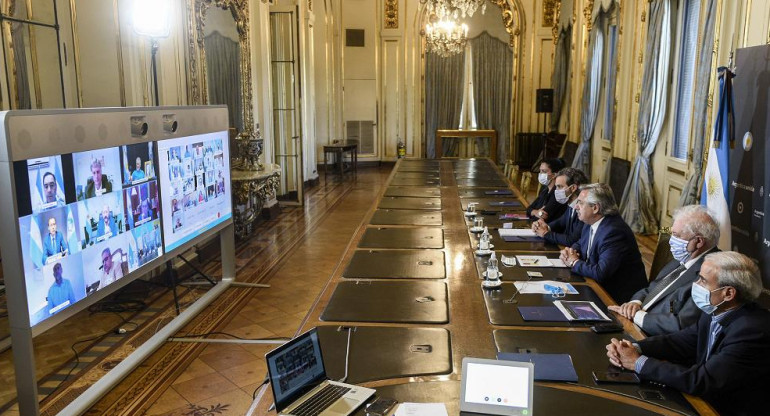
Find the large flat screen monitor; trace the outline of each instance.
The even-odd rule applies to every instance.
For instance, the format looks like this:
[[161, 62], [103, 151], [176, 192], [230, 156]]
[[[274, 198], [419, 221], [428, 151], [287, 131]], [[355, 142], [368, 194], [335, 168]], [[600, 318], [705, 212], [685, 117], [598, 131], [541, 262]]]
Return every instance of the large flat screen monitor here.
[[90, 109], [0, 112], [0, 227], [7, 235], [0, 239], [11, 327], [19, 329], [29, 328], [31, 336], [37, 335], [101, 299], [189, 247], [232, 223], [230, 172], [226, 107], [187, 107]]
[[159, 177], [162, 199], [162, 213], [165, 250], [169, 252], [181, 247], [203, 233], [220, 225], [232, 217], [232, 193], [230, 187], [230, 167], [227, 131], [217, 132], [162, 141], [158, 143], [159, 172], [162, 172]]
[[30, 321], [32, 327], [79, 301], [104, 289], [145, 264], [163, 254], [158, 186], [154, 168], [154, 142], [137, 144], [43, 157], [13, 162], [22, 258]]

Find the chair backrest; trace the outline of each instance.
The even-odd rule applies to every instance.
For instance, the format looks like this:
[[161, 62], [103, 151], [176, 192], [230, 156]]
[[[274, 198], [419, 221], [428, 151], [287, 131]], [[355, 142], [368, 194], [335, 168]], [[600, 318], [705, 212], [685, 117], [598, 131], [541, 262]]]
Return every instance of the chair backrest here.
[[610, 168], [610, 175], [607, 181], [614, 194], [615, 200], [619, 203], [623, 194], [630, 172], [631, 164], [629, 161], [612, 156]]
[[670, 232], [670, 228], [665, 228], [660, 230], [658, 237], [658, 241], [654, 252], [650, 270], [650, 274], [648, 278], [650, 281], [654, 279], [666, 264], [673, 260], [673, 256], [670, 251], [669, 240], [671, 236]]
[[563, 158], [565, 162], [565, 166], [571, 166], [577, 151], [578, 144], [569, 141], [565, 141], [563, 149], [562, 159]]
[[529, 189], [532, 177], [532, 173], [527, 171], [526, 172], [522, 172], [522, 176], [520, 184], [520, 190], [522, 194], [523, 197], [526, 198], [529, 191]]
[[511, 183], [516, 184], [518, 179], [519, 171], [519, 166], [517, 165], [512, 165], [512, 166], [509, 172], [508, 177]]
[[504, 167], [503, 172], [506, 177], [508, 177], [511, 170], [513, 166], [513, 163], [510, 159], [506, 161]]

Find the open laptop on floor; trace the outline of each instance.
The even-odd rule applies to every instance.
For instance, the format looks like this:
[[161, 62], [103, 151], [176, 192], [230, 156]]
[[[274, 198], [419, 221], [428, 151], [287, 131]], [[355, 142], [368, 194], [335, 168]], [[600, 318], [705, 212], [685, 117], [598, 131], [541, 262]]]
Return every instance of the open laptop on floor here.
[[346, 416], [352, 413], [376, 392], [372, 389], [328, 380], [325, 370], [317, 330], [314, 328], [270, 352], [266, 356], [268, 371], [276, 408], [280, 415], [305, 416], [317, 415], [324, 416]]

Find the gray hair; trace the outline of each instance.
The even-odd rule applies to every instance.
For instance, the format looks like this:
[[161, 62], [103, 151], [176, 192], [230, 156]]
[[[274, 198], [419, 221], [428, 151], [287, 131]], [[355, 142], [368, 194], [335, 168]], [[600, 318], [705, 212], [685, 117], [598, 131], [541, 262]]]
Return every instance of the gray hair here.
[[594, 183], [592, 184], [585, 185], [580, 188], [581, 191], [587, 191], [586, 202], [595, 205], [599, 206], [599, 214], [603, 216], [614, 215], [620, 213], [611, 188], [607, 184], [601, 183]]
[[92, 171], [95, 167], [97, 167], [101, 168], [102, 166], [100, 161], [96, 159], [94, 159], [91, 164], [90, 167]]
[[558, 172], [556, 176], [564, 176], [566, 181], [567, 187], [575, 184], [579, 187], [587, 183], [588, 179], [584, 173], [580, 170], [575, 168], [567, 167], [562, 169]]
[[737, 293], [736, 299], [741, 303], [748, 303], [753, 302], [761, 296], [762, 289], [762, 285], [758, 266], [748, 257], [737, 252], [729, 251], [708, 254], [704, 260], [709, 262], [720, 270], [717, 275], [717, 280], [719, 287], [730, 286], [736, 289]]
[[674, 222], [682, 220], [683, 230], [689, 235], [698, 235], [702, 237], [707, 241], [709, 246], [716, 246], [720, 237], [720, 232], [719, 225], [714, 218], [713, 214], [709, 209], [702, 205], [688, 205], [676, 209], [673, 213], [673, 218]]

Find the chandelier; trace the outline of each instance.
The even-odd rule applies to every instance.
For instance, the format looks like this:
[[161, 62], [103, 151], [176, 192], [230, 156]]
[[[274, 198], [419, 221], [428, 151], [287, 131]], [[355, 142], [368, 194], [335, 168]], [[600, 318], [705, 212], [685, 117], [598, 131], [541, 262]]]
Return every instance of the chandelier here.
[[465, 24], [458, 25], [455, 21], [445, 19], [434, 23], [429, 23], [426, 27], [426, 36], [427, 52], [434, 53], [442, 57], [447, 57], [454, 54], [460, 53], [466, 45], [468, 28]]
[[482, 14], [486, 11], [486, 0], [420, 0], [420, 4], [426, 4], [428, 15], [434, 15], [441, 19], [451, 17], [455, 19], [468, 17], [472, 16], [480, 6]]

